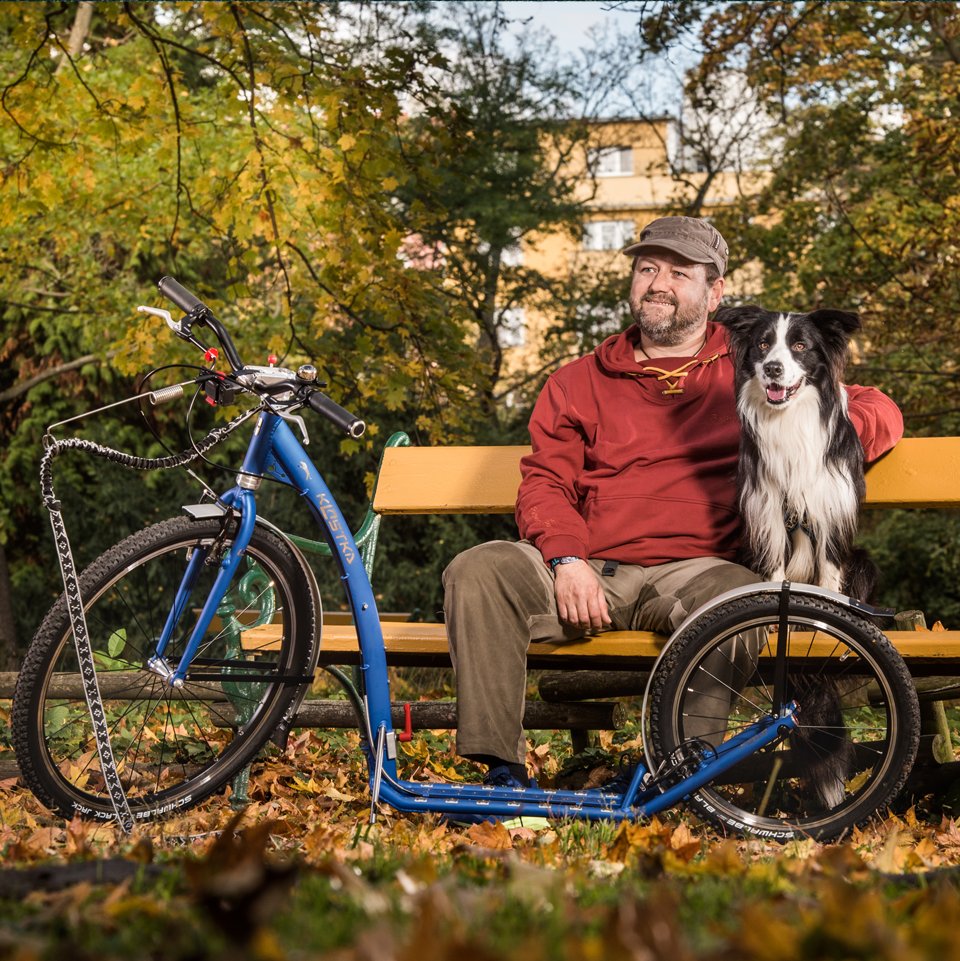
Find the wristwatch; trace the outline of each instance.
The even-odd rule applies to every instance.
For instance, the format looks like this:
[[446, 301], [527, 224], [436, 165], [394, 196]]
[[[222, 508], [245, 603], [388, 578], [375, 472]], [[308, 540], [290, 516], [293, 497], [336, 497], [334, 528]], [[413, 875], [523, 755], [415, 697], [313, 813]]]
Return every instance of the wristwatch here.
[[583, 560], [583, 558], [576, 556], [561, 556], [552, 558], [549, 562], [551, 570], [555, 572], [557, 566]]

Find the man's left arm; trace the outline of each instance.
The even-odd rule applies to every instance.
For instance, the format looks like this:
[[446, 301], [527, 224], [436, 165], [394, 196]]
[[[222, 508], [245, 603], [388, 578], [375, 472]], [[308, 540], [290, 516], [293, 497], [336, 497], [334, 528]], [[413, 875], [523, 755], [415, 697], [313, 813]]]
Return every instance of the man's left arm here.
[[876, 388], [853, 385], [844, 385], [848, 398], [848, 413], [860, 439], [864, 452], [865, 462], [872, 462], [894, 447], [903, 436], [903, 416], [894, 401]]

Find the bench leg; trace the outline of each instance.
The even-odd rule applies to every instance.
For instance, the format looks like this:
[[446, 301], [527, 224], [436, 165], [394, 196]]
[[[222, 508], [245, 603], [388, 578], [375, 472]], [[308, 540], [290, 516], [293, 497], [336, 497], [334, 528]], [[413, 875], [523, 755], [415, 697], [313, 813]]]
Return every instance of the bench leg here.
[[944, 701], [921, 701], [921, 734], [932, 737], [932, 749], [933, 759], [938, 763], [943, 764], [955, 761], [949, 722], [946, 716]]
[[578, 729], [571, 729], [570, 732], [571, 745], [573, 754], [579, 754], [591, 747], [595, 746], [596, 740], [593, 732], [588, 730]]

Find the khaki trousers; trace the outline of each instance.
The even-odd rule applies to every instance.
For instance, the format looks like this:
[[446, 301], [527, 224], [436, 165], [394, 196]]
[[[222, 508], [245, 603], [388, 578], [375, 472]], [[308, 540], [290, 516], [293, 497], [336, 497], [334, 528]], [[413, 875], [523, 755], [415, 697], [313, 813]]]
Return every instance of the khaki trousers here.
[[[457, 682], [458, 712], [457, 751], [462, 755], [490, 755], [508, 761], [525, 762], [525, 742], [522, 723], [526, 686], [526, 652], [531, 641], [557, 641], [582, 637], [583, 631], [562, 623], [557, 616], [553, 574], [530, 542], [492, 541], [459, 554], [443, 572], [446, 624]], [[669, 635], [693, 610], [725, 591], [758, 581], [756, 575], [740, 565], [708, 556], [649, 567], [620, 564], [613, 576], [600, 576], [603, 560], [589, 560], [604, 590], [614, 630], [649, 630]]]

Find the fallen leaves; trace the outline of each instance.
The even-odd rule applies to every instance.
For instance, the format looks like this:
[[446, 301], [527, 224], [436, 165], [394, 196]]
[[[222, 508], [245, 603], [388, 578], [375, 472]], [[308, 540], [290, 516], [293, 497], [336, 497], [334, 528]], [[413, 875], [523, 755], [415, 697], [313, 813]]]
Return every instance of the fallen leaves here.
[[214, 839], [202, 860], [185, 862], [186, 876], [194, 895], [205, 911], [229, 941], [241, 944], [250, 942], [284, 903], [295, 878], [298, 867], [290, 861], [282, 862], [266, 855], [271, 835], [276, 826], [272, 821], [260, 821], [241, 831], [239, 826], [244, 815], [240, 812], [226, 824], [222, 832]]
[[[293, 942], [276, 925], [288, 912], [318, 884], [325, 885], [324, 910], [344, 915], [344, 930], [323, 942], [339, 958], [383, 957], [424, 961], [428, 958], [626, 958], [725, 961], [816, 961], [830, 957], [959, 958], [943, 926], [960, 927], [960, 898], [950, 874], [960, 865], [960, 825], [948, 816], [936, 822], [911, 809], [852, 832], [844, 844], [826, 845], [804, 838], [785, 844], [720, 837], [679, 811], [642, 823], [553, 822], [543, 830], [487, 822], [459, 829], [432, 815], [406, 816], [384, 809], [371, 825], [362, 755], [354, 735], [303, 732], [252, 773], [249, 804], [240, 819], [223, 796], [165, 822], [138, 826], [132, 838], [121, 836], [112, 824], [54, 820], [17, 784], [0, 783], [0, 837], [7, 864], [79, 866], [123, 858], [129, 867], [110, 888], [80, 872], [64, 889], [36, 890], [28, 902], [31, 920], [13, 941], [33, 945], [43, 919], [60, 918], [59, 929], [74, 936], [84, 926], [117, 933], [177, 917], [186, 943], [219, 937], [240, 950], [236, 957], [286, 958]], [[427, 778], [439, 776], [428, 760], [434, 754], [415, 746], [403, 761]], [[934, 887], [906, 891], [901, 878], [930, 877]], [[530, 751], [545, 771], [549, 757], [539, 744]], [[171, 879], [160, 896], [149, 889], [161, 875]], [[435, 753], [439, 768], [454, 762], [442, 749]], [[34, 955], [45, 952], [45, 928]]]

